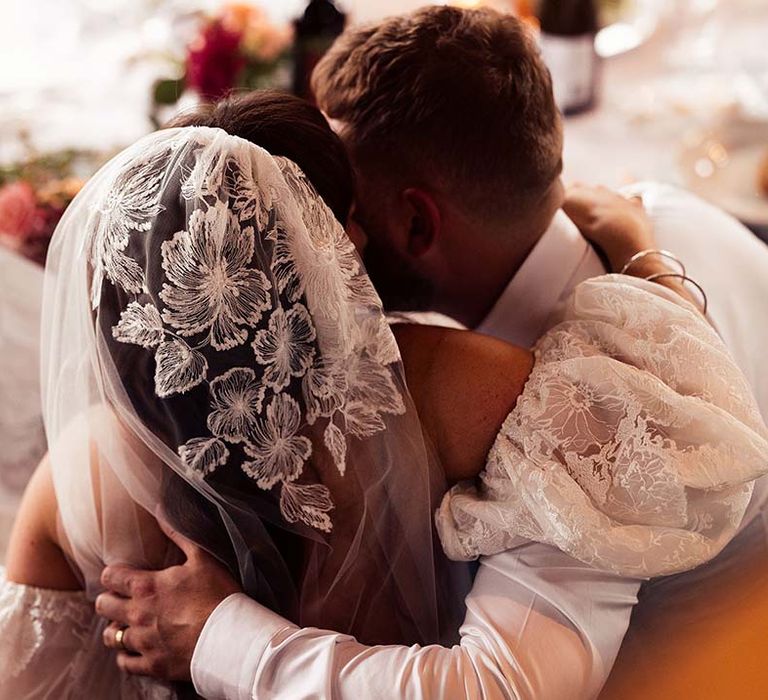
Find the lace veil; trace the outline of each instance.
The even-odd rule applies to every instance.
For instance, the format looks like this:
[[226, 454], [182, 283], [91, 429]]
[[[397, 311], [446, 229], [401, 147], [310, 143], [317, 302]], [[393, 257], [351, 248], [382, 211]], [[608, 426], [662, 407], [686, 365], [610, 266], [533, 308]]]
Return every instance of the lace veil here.
[[402, 362], [379, 300], [346, 233], [296, 164], [218, 129], [189, 127], [153, 133], [116, 157], [95, 176], [69, 208], [54, 237], [49, 256], [44, 303], [43, 372], [44, 410], [63, 539], [90, 595], [96, 593], [103, 564], [121, 561], [160, 567], [176, 559], [151, 516], [160, 512], [177, 528], [227, 564], [251, 596], [300, 624], [329, 627], [369, 642], [436, 642], [456, 621], [440, 620], [439, 610], [456, 612], [465, 581], [461, 570], [445, 568], [433, 533], [432, 514], [444, 487], [405, 386]]

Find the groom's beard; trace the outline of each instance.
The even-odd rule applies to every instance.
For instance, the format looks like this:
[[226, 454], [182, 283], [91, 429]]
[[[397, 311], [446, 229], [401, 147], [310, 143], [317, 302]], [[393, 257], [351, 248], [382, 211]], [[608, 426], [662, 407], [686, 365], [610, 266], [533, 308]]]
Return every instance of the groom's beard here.
[[387, 311], [426, 311], [432, 309], [434, 298], [434, 288], [430, 280], [415, 270], [410, 262], [387, 246], [379, 245], [374, 238], [369, 238], [363, 257], [364, 264], [375, 288], [380, 296]]

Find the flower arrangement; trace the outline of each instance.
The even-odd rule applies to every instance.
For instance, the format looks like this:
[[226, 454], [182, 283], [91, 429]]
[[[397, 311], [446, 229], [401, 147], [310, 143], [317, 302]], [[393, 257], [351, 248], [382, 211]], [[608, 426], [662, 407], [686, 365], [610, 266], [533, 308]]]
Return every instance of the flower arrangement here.
[[44, 265], [50, 239], [65, 209], [82, 187], [83, 181], [72, 175], [71, 167], [76, 155], [72, 150], [43, 156], [35, 156], [25, 161], [0, 168], [0, 243], [18, 252], [40, 265]]
[[270, 85], [276, 71], [293, 42], [293, 33], [290, 26], [282, 26], [272, 23], [260, 7], [244, 3], [232, 3], [225, 6], [214, 15], [204, 16], [198, 32], [187, 48], [187, 55], [179, 65], [184, 77], [176, 79], [166, 79], [156, 82], [154, 90], [155, 106], [175, 104], [185, 90], [191, 90], [204, 100], [216, 101], [233, 88], [255, 89]]

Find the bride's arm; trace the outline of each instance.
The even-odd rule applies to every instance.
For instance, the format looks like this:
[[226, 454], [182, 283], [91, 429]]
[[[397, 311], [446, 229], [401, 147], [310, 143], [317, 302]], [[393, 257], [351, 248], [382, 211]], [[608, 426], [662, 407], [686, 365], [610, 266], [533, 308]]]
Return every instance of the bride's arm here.
[[91, 673], [111, 686], [120, 678], [108, 665], [95, 670], [92, 661], [104, 659], [92, 646], [92, 633], [98, 629], [99, 621], [90, 602], [56, 542], [56, 503], [47, 457], [39, 466], [28, 485], [12, 534], [6, 571], [0, 570], [0, 699], [34, 700], [44, 697], [83, 697], [83, 677]]
[[475, 477], [481, 470], [501, 425], [514, 406], [534, 365], [532, 351], [474, 332], [418, 325], [395, 325], [393, 329], [403, 358], [408, 386], [425, 430], [436, 449], [449, 482]]
[[26, 489], [11, 535], [6, 565], [6, 576], [9, 581], [41, 588], [60, 590], [79, 590], [82, 586], [69, 565], [57, 540], [57, 519], [58, 507], [47, 455], [36, 470]]
[[[135, 453], [143, 447], [114, 418], [110, 412], [94, 408], [89, 414], [74, 421], [60, 436], [37, 468], [27, 488], [16, 518], [8, 549], [6, 576], [9, 581], [45, 589], [81, 590], [85, 581], [94, 582], [109, 556], [154, 566], [161, 566], [168, 562], [169, 543], [152, 515], [138, 505], [111, 472], [109, 463], [91, 439], [91, 432], [115, 435], [115, 444], [124, 445]], [[112, 547], [106, 545], [109, 536], [113, 541]], [[121, 545], [114, 552], [116, 540]]]

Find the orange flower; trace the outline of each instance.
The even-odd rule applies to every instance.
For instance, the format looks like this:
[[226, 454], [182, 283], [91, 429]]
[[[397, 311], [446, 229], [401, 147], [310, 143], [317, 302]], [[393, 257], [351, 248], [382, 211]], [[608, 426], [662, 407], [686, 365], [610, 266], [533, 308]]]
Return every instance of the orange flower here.
[[249, 25], [265, 20], [264, 12], [258, 7], [244, 3], [232, 3], [225, 5], [222, 9], [222, 23], [229, 32], [244, 33]]
[[273, 24], [262, 8], [245, 3], [232, 3], [224, 6], [221, 16], [221, 23], [228, 31], [238, 33], [241, 37], [240, 47], [242, 52], [253, 60], [270, 63], [276, 60], [290, 44], [293, 38], [292, 31], [289, 26], [280, 26]]
[[290, 27], [280, 27], [267, 22], [254, 22], [246, 27], [242, 37], [241, 44], [243, 50], [250, 58], [267, 63], [275, 61], [290, 45], [293, 39], [293, 34]]
[[53, 180], [40, 187], [37, 192], [37, 199], [41, 204], [57, 208], [64, 208], [76, 195], [84, 185], [84, 181], [78, 178], [69, 177], [67, 178]]

